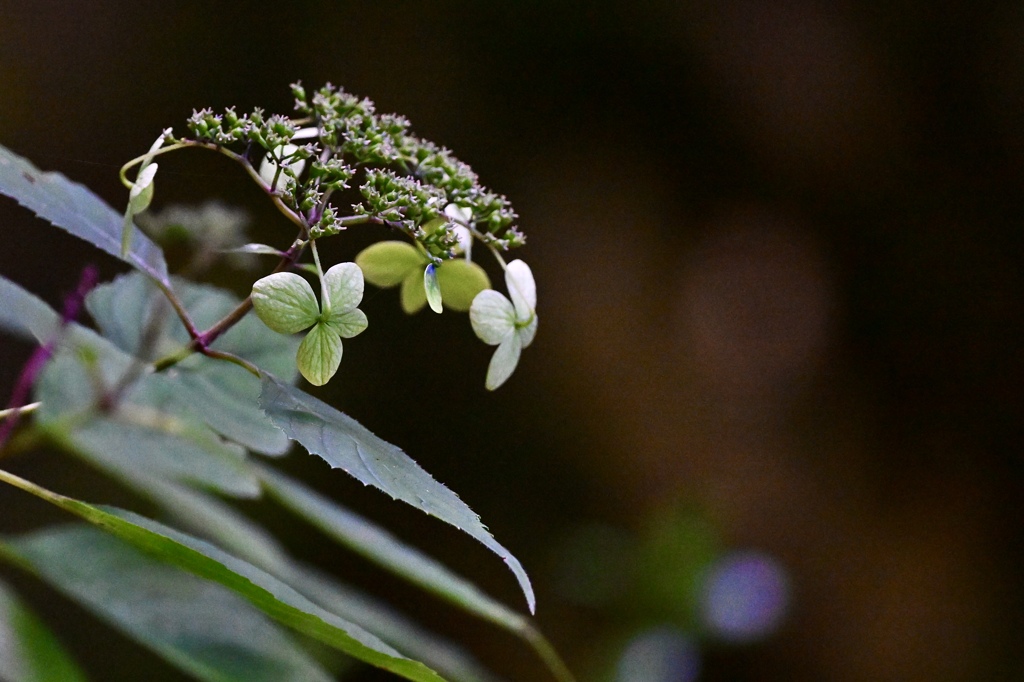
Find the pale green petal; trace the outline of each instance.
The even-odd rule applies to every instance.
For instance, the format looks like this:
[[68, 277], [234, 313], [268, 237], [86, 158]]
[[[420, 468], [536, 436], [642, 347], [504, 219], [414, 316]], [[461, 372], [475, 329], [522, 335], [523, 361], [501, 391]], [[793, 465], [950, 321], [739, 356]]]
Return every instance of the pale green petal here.
[[303, 377], [312, 384], [318, 386], [324, 385], [337, 372], [342, 356], [342, 341], [338, 334], [326, 324], [317, 324], [306, 336], [298, 348], [297, 361], [298, 368]]
[[498, 345], [512, 335], [515, 329], [515, 313], [512, 303], [504, 296], [493, 289], [486, 289], [478, 294], [474, 299], [470, 308], [470, 320], [474, 331], [481, 340], [490, 345]]
[[525, 326], [517, 326], [517, 334], [520, 338], [522, 343], [522, 347], [525, 348], [531, 344], [536, 334], [538, 323], [538, 319], [535, 312], [532, 318]]
[[318, 319], [320, 312], [313, 290], [305, 279], [295, 273], [275, 273], [258, 280], [252, 287], [252, 301], [256, 314], [268, 327], [280, 333], [289, 334], [299, 332], [314, 324]]
[[505, 275], [507, 288], [512, 301], [515, 307], [517, 319], [521, 321], [527, 321], [535, 310], [537, 301], [535, 282], [531, 270], [527, 264], [521, 260], [517, 259], [507, 264]]
[[423, 280], [423, 285], [427, 301], [431, 309], [438, 314], [442, 313], [442, 296], [440, 286], [438, 282], [437, 269], [433, 264], [428, 264], [424, 271]]
[[409, 273], [403, 281], [401, 291], [401, 304], [404, 311], [409, 314], [413, 314], [419, 311], [427, 302], [425, 289], [423, 283], [423, 278], [420, 272], [419, 265], [417, 268]]
[[330, 300], [331, 312], [338, 313], [346, 312], [355, 309], [362, 299], [364, 290], [364, 279], [362, 271], [356, 263], [347, 262], [337, 264], [328, 269], [324, 275], [324, 280]]
[[481, 291], [490, 287], [490, 281], [485, 271], [477, 264], [461, 259], [443, 261], [437, 272], [438, 281], [443, 295], [443, 302], [445, 306], [451, 309], [462, 312], [469, 310], [473, 300]]
[[501, 386], [511, 375], [517, 366], [522, 346], [519, 334], [513, 334], [504, 340], [497, 348], [489, 364], [485, 385], [488, 390], [494, 390]]
[[362, 270], [366, 281], [375, 286], [385, 288], [398, 285], [413, 271], [418, 272], [427, 261], [427, 257], [411, 244], [399, 241], [384, 241], [369, 246], [356, 256], [355, 262]]
[[329, 326], [343, 338], [350, 338], [355, 336], [365, 330], [368, 325], [368, 321], [366, 316], [359, 308], [344, 312], [333, 312], [325, 321]]

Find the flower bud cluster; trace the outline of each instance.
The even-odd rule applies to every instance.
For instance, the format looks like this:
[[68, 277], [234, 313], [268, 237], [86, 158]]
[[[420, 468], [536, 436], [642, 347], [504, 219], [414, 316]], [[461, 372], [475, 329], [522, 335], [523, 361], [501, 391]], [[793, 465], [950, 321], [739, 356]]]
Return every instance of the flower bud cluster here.
[[[483, 187], [474, 171], [445, 149], [411, 134], [407, 118], [391, 114], [378, 114], [372, 100], [357, 97], [329, 83], [309, 95], [299, 82], [291, 85], [299, 118], [266, 114], [260, 108], [245, 116], [230, 108], [218, 115], [208, 108], [194, 112], [187, 123], [193, 141], [236, 150], [247, 163], [263, 162], [259, 170], [267, 189], [302, 218], [312, 238], [334, 235], [356, 216], [396, 228], [421, 244], [431, 259], [439, 261], [455, 258], [458, 244], [455, 222], [433, 223], [449, 204], [468, 210], [458, 224], [492, 247], [503, 251], [523, 245], [525, 237], [514, 225], [517, 216], [506, 198]], [[355, 178], [362, 201], [352, 204], [352, 215], [346, 217], [331, 197], [348, 189]]]

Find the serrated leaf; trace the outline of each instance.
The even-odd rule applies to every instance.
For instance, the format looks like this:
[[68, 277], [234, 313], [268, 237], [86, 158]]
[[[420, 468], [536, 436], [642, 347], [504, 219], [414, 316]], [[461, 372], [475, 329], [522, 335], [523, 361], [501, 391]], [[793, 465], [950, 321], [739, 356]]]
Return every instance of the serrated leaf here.
[[405, 655], [424, 663], [452, 682], [495, 682], [494, 678], [470, 655], [452, 642], [425, 631], [383, 603], [291, 559], [280, 546], [276, 539], [250, 519], [219, 500], [203, 493], [173, 485], [146, 485], [147, 493], [176, 519], [185, 524], [185, 530], [191, 529], [213, 540], [218, 546], [239, 558], [249, 562], [282, 580], [315, 603], [345, 620], [356, 624], [375, 635]]
[[60, 316], [42, 300], [10, 280], [0, 276], [0, 328], [23, 339], [36, 341], [41, 344], [51, 341], [60, 327]]
[[0, 582], [0, 678], [6, 682], [84, 682], [86, 678], [49, 629], [17, 599], [14, 593], [4, 583]]
[[91, 243], [107, 253], [128, 263], [160, 282], [168, 284], [167, 268], [162, 251], [144, 234], [137, 235], [126, 255], [121, 257], [123, 216], [109, 206], [89, 189], [55, 172], [42, 172], [27, 160], [0, 145], [0, 193], [10, 197], [42, 218], [74, 235]]
[[475, 263], [460, 258], [444, 261], [438, 268], [437, 277], [445, 306], [453, 310], [464, 312], [470, 309], [472, 302], [477, 294], [490, 287], [490, 280], [482, 267]]
[[29, 563], [42, 578], [110, 624], [196, 678], [213, 682], [245, 682], [312, 681], [327, 682], [334, 678], [324, 670], [284, 632], [239, 595], [226, 588], [150, 558], [114, 536], [81, 524], [41, 531], [6, 542], [8, 549]]
[[249, 563], [236, 558], [203, 541], [127, 511], [114, 508], [96, 506], [57, 494], [0, 469], [0, 479], [63, 509], [112, 534], [160, 562], [178, 567], [201, 578], [221, 584], [236, 592], [273, 619], [354, 657], [417, 682], [444, 682], [442, 678], [423, 664], [407, 659], [376, 637], [318, 606], [278, 579]]
[[319, 400], [270, 376], [264, 376], [260, 405], [269, 417], [292, 439], [297, 441], [312, 454], [318, 455], [334, 467], [343, 469], [362, 483], [376, 487], [384, 492], [450, 524], [475, 538], [504, 560], [516, 577], [525, 596], [531, 613], [535, 610], [535, 596], [529, 580], [519, 561], [492, 537], [475, 513], [450, 490], [433, 478], [399, 448], [381, 439], [351, 418]]
[[311, 286], [304, 278], [294, 273], [282, 272], [269, 275], [258, 280], [252, 287], [252, 300], [254, 309], [258, 317], [271, 329], [282, 334], [293, 334], [308, 328], [316, 322], [320, 314], [320, 309]]
[[403, 542], [381, 527], [319, 494], [303, 484], [267, 467], [258, 467], [258, 473], [268, 493], [283, 505], [304, 518], [336, 541], [386, 569], [478, 617], [491, 622], [520, 636], [529, 626], [525, 618], [488, 596], [467, 580], [418, 550]]
[[427, 261], [424, 255], [414, 246], [408, 243], [399, 241], [383, 241], [371, 245], [357, 255], [355, 261], [362, 271], [366, 282], [382, 288], [392, 287], [399, 284], [413, 271], [418, 272]]
[[332, 329], [329, 325], [318, 323], [313, 328], [305, 337], [299, 347], [297, 355], [297, 365], [300, 372], [307, 381], [316, 386], [321, 386], [327, 383], [337, 371], [342, 357], [342, 342], [337, 332]]

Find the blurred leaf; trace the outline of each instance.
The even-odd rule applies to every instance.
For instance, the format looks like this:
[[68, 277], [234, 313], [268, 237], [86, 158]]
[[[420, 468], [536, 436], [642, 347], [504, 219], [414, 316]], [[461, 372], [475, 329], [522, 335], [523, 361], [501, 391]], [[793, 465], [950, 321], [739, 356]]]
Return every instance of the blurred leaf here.
[[270, 417], [288, 436], [302, 445], [312, 454], [318, 455], [333, 467], [342, 469], [364, 484], [376, 487], [384, 492], [450, 524], [475, 538], [502, 558], [514, 573], [526, 598], [531, 614], [535, 609], [535, 597], [530, 581], [518, 560], [493, 538], [475, 513], [450, 490], [434, 479], [398, 447], [384, 441], [351, 418], [319, 400], [271, 377], [265, 375], [260, 404]]
[[104, 401], [101, 394], [116, 390], [132, 360], [103, 339], [78, 328], [77, 333], [65, 341], [35, 383], [35, 396], [42, 404], [39, 413], [39, 423], [49, 435], [71, 451], [118, 478], [131, 481], [140, 476], [161, 477], [188, 482], [235, 496], [256, 497], [259, 491], [257, 480], [247, 465], [245, 451], [240, 447], [223, 441], [200, 420], [161, 409], [161, 390], [151, 391], [154, 386], [159, 387], [162, 377], [143, 375], [124, 391], [115, 411], [95, 410]]
[[499, 682], [497, 678], [462, 648], [427, 631], [395, 611], [387, 605], [361, 592], [341, 585], [314, 569], [308, 568], [295, 573], [294, 585], [306, 596], [329, 611], [366, 629], [413, 659], [422, 661], [452, 682]]
[[383, 528], [337, 504], [300, 483], [266, 467], [258, 467], [257, 471], [268, 493], [289, 509], [303, 517], [336, 541], [414, 584], [462, 608], [476, 616], [520, 635], [529, 627], [524, 617], [488, 596], [467, 580], [451, 571], [438, 562], [399, 540]]
[[256, 243], [250, 243], [238, 247], [220, 250], [223, 253], [251, 254], [256, 255], [272, 255], [281, 258], [285, 257], [286, 253], [278, 249], [268, 245]]
[[212, 496], [178, 486], [148, 481], [145, 487], [150, 496], [187, 528], [203, 535], [228, 552], [255, 565], [282, 580], [315, 603], [347, 621], [355, 623], [411, 658], [421, 661], [452, 682], [494, 682], [494, 678], [471, 655], [455, 644], [435, 634], [428, 632], [385, 604], [295, 561], [285, 553], [275, 538], [249, 518]]
[[198, 679], [223, 682], [327, 681], [333, 679], [280, 629], [244, 599], [220, 585], [196, 577], [144, 555], [126, 543], [97, 529], [77, 525], [50, 529], [7, 541], [8, 549], [27, 562], [38, 575], [101, 618]]
[[[149, 383], [149, 390], [162, 393], [162, 401], [174, 404], [175, 410], [199, 419], [224, 436], [254, 451], [273, 455], [285, 453], [289, 445], [288, 439], [270, 421], [258, 406], [260, 381], [243, 368], [196, 354]], [[151, 360], [163, 353], [172, 352], [189, 342], [188, 334], [156, 288], [143, 277], [132, 273], [96, 288], [87, 299], [86, 305], [101, 331], [124, 352]], [[269, 371], [290, 381], [296, 376], [295, 357], [299, 342], [297, 338], [267, 333], [262, 323], [253, 316], [247, 316], [213, 344], [214, 348], [240, 356]], [[239, 301], [227, 292], [215, 288], [175, 280], [176, 292], [195, 323], [201, 327], [210, 326], [238, 305]], [[146, 337], [146, 327], [153, 331]], [[144, 348], [144, 338], [151, 348]]]
[[376, 637], [354, 624], [347, 622], [318, 606], [274, 576], [203, 541], [127, 511], [109, 507], [99, 507], [54, 493], [8, 472], [0, 470], [0, 479], [55, 505], [105, 530], [144, 552], [155, 560], [171, 565], [230, 588], [277, 621], [356, 658], [415, 681], [437, 682], [444, 680], [423, 664], [406, 658]]
[[21, 603], [5, 584], [0, 581], [0, 680], [7, 682], [83, 682], [86, 678], [46, 626]]
[[74, 235], [91, 243], [112, 256], [124, 260], [163, 284], [168, 284], [168, 274], [162, 251], [145, 234], [137, 234], [127, 254], [122, 259], [121, 244], [123, 217], [87, 188], [55, 172], [42, 172], [27, 160], [0, 145], [0, 193], [10, 197], [42, 218]]
[[41, 344], [49, 341], [53, 338], [60, 326], [60, 316], [42, 300], [4, 277], [0, 276], [0, 328], [27, 340], [33, 339]]

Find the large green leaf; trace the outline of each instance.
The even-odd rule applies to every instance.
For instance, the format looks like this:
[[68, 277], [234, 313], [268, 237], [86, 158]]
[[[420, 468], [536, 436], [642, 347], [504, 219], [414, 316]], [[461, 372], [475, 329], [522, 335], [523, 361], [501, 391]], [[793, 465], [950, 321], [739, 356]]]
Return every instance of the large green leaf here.
[[7, 586], [0, 582], [0, 680], [7, 682], [84, 682], [85, 677], [46, 626], [21, 603]]
[[[74, 235], [91, 243], [114, 257], [121, 258], [122, 214], [115, 211], [89, 189], [55, 172], [42, 172], [26, 159], [0, 145], [0, 193], [10, 197], [42, 218]], [[128, 252], [122, 259], [166, 285], [168, 281], [167, 267], [161, 250], [142, 233], [136, 235]]]
[[[257, 471], [268, 493], [286, 507], [305, 518], [335, 540], [418, 586], [456, 605], [479, 618], [489, 621], [515, 634], [532, 647], [558, 679], [571, 680], [572, 676], [550, 643], [531, 621], [488, 596], [467, 580], [418, 550], [404, 543], [376, 524], [344, 508], [296, 481], [266, 467], [257, 466]], [[430, 659], [440, 669], [448, 672], [447, 661]], [[369, 627], [387, 641], [387, 635]]]
[[150, 497], [164, 508], [185, 529], [206, 537], [231, 554], [260, 568], [282, 580], [315, 603], [345, 620], [356, 624], [375, 635], [408, 657], [421, 661], [452, 682], [493, 682], [493, 677], [470, 655], [455, 644], [425, 630], [383, 603], [295, 561], [285, 553], [275, 538], [264, 529], [220, 500], [203, 493], [171, 484], [146, 481], [145, 488]]
[[358, 659], [418, 682], [443, 682], [443, 678], [423, 664], [406, 658], [375, 636], [318, 606], [274, 576], [203, 541], [127, 511], [114, 508], [95, 506], [54, 493], [8, 472], [0, 470], [0, 479], [55, 505], [109, 532], [160, 562], [178, 567], [199, 577], [221, 584], [236, 592], [273, 619]]
[[276, 425], [310, 452], [321, 457], [333, 467], [342, 469], [364, 484], [376, 487], [384, 492], [448, 523], [475, 538], [502, 558], [514, 573], [526, 598], [530, 611], [535, 611], [535, 596], [528, 577], [517, 559], [493, 538], [475, 513], [456, 494], [433, 478], [399, 448], [381, 439], [348, 416], [308, 394], [269, 376], [264, 376], [260, 404]]
[[49, 529], [7, 541], [7, 549], [29, 564], [35, 573], [104, 620], [198, 679], [214, 682], [328, 682], [332, 678], [283, 631], [246, 600], [231, 590], [150, 558], [122, 540], [89, 526], [72, 525]]

